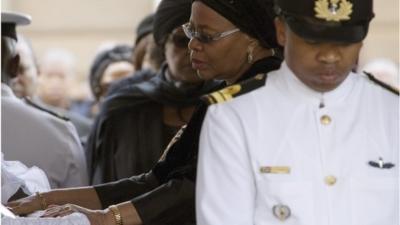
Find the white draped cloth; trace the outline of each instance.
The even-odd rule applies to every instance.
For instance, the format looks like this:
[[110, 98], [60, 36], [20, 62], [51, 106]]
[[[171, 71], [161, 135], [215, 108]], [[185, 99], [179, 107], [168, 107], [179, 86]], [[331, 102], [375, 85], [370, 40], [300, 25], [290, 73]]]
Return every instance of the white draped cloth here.
[[49, 182], [45, 173], [40, 169], [34, 166], [30, 168], [26, 167], [25, 165], [18, 161], [7, 161], [3, 160], [3, 155], [2, 153], [1, 172], [1, 201], [3, 205], [8, 202], [9, 198], [13, 196], [20, 188], [28, 195], [34, 194], [36, 192], [42, 192], [49, 191], [50, 187]]
[[46, 218], [24, 217], [18, 217], [15, 219], [5, 217], [1, 219], [1, 224], [4, 225], [90, 225], [89, 221], [85, 215], [80, 213], [74, 213], [72, 214], [64, 217], [52, 218]]

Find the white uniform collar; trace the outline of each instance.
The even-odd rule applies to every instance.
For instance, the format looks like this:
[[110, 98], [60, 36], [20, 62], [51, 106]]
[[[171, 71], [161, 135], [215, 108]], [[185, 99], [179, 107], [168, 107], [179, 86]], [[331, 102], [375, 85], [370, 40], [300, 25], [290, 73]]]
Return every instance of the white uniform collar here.
[[16, 98], [16, 97], [13, 92], [11, 88], [7, 85], [3, 83], [1, 83], [1, 96], [4, 97]]
[[333, 105], [343, 101], [350, 93], [354, 87], [355, 83], [355, 78], [354, 74], [350, 73], [348, 77], [335, 89], [331, 91], [323, 93], [315, 91], [307, 86], [296, 77], [296, 76], [287, 65], [285, 61], [284, 61], [281, 66], [280, 72], [279, 76], [288, 90], [288, 92], [291, 96], [300, 101], [305, 101], [312, 105], [319, 106], [322, 100], [326, 106]]

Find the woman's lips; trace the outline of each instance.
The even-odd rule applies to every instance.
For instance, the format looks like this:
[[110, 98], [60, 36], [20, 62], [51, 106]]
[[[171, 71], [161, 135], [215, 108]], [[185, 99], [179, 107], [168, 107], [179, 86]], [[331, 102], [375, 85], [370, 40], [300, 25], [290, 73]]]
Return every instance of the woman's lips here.
[[197, 70], [201, 70], [205, 68], [206, 67], [206, 63], [200, 60], [194, 59], [191, 60], [193, 69]]

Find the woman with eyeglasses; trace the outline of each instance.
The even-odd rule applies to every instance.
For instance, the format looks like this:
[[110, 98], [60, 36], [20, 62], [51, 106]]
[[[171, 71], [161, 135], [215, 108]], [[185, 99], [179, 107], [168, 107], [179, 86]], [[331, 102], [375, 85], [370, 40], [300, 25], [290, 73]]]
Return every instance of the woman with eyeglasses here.
[[[202, 122], [210, 102], [217, 102], [256, 88], [263, 85], [265, 78], [264, 74], [279, 68], [281, 61], [273, 23], [272, 0], [195, 0], [192, 4], [192, 11], [189, 23], [183, 26], [184, 31], [190, 39], [189, 46], [192, 63], [198, 77], [203, 80], [210, 80], [215, 79], [224, 80], [225, 85], [235, 85], [206, 96], [204, 103], [199, 106], [188, 124], [181, 129], [171, 141], [159, 161], [149, 173], [144, 174], [115, 182], [88, 188], [69, 190], [61, 190], [57, 193], [53, 192], [35, 195], [25, 200], [29, 204], [24, 204], [24, 200], [12, 203], [14, 211], [25, 213], [22, 209], [36, 204], [36, 208], [55, 203], [62, 204], [70, 202], [81, 206], [70, 204], [47, 211], [47, 215], [54, 216], [69, 214], [74, 211], [79, 211], [87, 215], [92, 224], [167, 224], [178, 225], [195, 224], [195, 214], [194, 205], [196, 170], [199, 138]], [[74, 192], [78, 197], [81, 191], [87, 197], [80, 199], [71, 197]], [[92, 209], [109, 208], [102, 210], [89, 210], [81, 207]], [[58, 197], [59, 201], [53, 201]]]
[[153, 32], [154, 40], [149, 46], [150, 55], [160, 54], [165, 56], [165, 61], [158, 73], [147, 70], [142, 70], [110, 87], [110, 91], [99, 115], [96, 119], [86, 149], [86, 154], [88, 163], [90, 184], [94, 185], [118, 180], [149, 171], [158, 160], [163, 151], [180, 127], [188, 122], [196, 106], [200, 101], [199, 97], [213, 90], [215, 82], [205, 82], [198, 78], [195, 71], [191, 66], [187, 47], [189, 40], [184, 33], [181, 25], [188, 21], [190, 16], [190, 2], [186, 0], [174, 1], [163, 1], [155, 15]]

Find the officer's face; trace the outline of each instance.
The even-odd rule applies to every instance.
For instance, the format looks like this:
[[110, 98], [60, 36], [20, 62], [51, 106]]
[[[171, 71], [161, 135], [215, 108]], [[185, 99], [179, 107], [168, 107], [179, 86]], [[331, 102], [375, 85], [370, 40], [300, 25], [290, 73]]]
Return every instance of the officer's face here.
[[334, 89], [340, 85], [346, 78], [351, 70], [355, 67], [362, 44], [361, 42], [349, 44], [347, 43], [325, 43], [303, 39], [293, 32], [290, 29], [282, 20], [278, 19], [276, 21], [277, 35], [278, 42], [285, 48], [285, 60], [288, 66], [297, 77], [305, 84], [312, 89], [321, 92], [326, 92]]
[[[243, 32], [236, 32], [217, 40], [206, 41], [207, 38], [201, 38], [192, 37], [189, 43], [189, 47], [191, 54], [192, 66], [204, 80], [216, 79], [234, 82], [249, 65], [247, 62], [247, 48], [250, 42], [249, 38]], [[191, 30], [196, 32], [203, 37], [212, 37], [224, 32], [236, 29], [235, 25], [200, 1], [195, 1], [192, 5], [192, 11], [189, 25]]]

